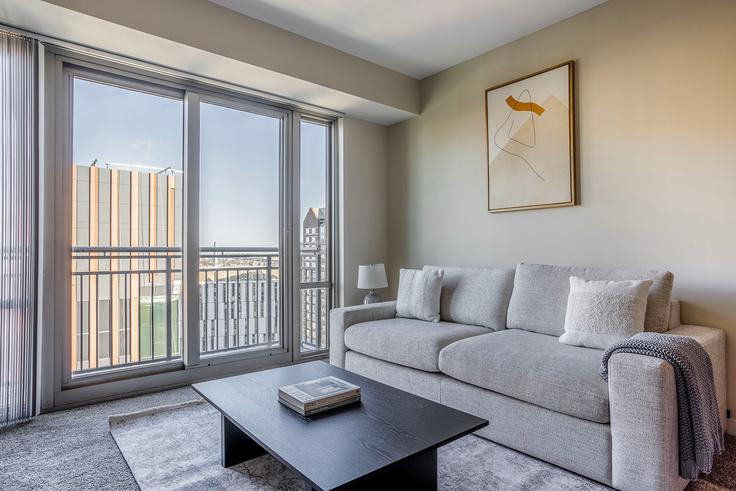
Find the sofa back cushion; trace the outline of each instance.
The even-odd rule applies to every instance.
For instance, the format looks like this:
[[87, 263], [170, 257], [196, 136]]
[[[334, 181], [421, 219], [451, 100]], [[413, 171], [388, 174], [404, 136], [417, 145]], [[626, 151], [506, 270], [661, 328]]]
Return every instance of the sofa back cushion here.
[[654, 284], [649, 288], [644, 326], [645, 331], [663, 332], [668, 329], [669, 306], [674, 277], [671, 272], [641, 271], [556, 266], [520, 263], [517, 267], [514, 282], [514, 287], [509, 306], [507, 317], [507, 327], [558, 336], [564, 332], [565, 316], [570, 285], [569, 278], [575, 276], [588, 280], [652, 280]]
[[433, 266], [424, 266], [424, 270], [437, 269], [444, 269], [444, 275], [440, 300], [440, 317], [443, 321], [482, 326], [495, 330], [505, 329], [506, 323], [506, 315], [514, 284], [514, 268], [443, 267]]

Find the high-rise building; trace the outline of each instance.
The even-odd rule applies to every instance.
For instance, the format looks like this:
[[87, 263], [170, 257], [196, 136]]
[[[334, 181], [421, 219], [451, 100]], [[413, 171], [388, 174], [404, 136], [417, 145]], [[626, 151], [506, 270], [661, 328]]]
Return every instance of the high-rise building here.
[[[301, 264], [301, 281], [307, 283], [327, 281], [327, 224], [325, 208], [309, 208], [302, 224], [302, 235], [303, 239], [300, 250]], [[302, 348], [308, 350], [322, 349], [327, 347], [327, 289], [323, 288], [302, 289], [301, 314], [302, 336]]]
[[181, 252], [182, 208], [182, 171], [108, 164], [103, 166], [73, 165], [72, 172], [72, 241], [73, 249], [72, 272], [72, 370], [77, 371], [126, 364], [170, 356], [179, 356], [181, 325]]

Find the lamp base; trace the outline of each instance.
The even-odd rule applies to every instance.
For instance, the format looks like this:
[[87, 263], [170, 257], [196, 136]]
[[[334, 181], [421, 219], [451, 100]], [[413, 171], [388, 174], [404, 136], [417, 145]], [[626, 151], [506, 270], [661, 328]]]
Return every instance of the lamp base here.
[[372, 290], [364, 297], [363, 304], [369, 304], [378, 303], [382, 302], [382, 299], [379, 294], [378, 294], [373, 290]]

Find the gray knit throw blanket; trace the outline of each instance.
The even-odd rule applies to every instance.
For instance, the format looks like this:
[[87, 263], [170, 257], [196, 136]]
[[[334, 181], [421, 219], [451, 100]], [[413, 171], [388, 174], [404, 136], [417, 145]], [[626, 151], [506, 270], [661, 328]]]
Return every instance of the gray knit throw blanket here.
[[686, 336], [652, 333], [647, 332], [638, 334], [612, 346], [604, 353], [599, 373], [606, 381], [608, 378], [608, 359], [616, 353], [630, 353], [644, 355], [662, 359], [670, 363], [674, 370], [678, 408], [679, 456], [679, 472], [682, 477], [689, 480], [697, 479], [700, 471], [707, 473], [711, 472], [714, 456], [721, 453], [724, 448], [724, 439], [720, 420], [711, 360], [707, 353], [697, 341]]

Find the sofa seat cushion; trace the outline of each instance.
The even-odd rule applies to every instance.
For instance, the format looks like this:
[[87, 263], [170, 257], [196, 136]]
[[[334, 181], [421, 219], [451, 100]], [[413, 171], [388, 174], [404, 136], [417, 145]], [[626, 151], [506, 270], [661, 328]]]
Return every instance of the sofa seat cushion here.
[[442, 350], [439, 359], [439, 367], [442, 372], [458, 380], [555, 411], [599, 423], [609, 423], [608, 386], [598, 373], [603, 351], [595, 349], [571, 346], [560, 343], [557, 337], [516, 329], [509, 329], [455, 342]]
[[439, 372], [438, 360], [440, 351], [451, 343], [473, 336], [485, 335], [489, 330], [483, 327], [443, 322], [436, 323], [404, 318], [394, 318], [355, 324], [345, 331], [345, 345], [351, 350], [382, 360], [429, 372]]

